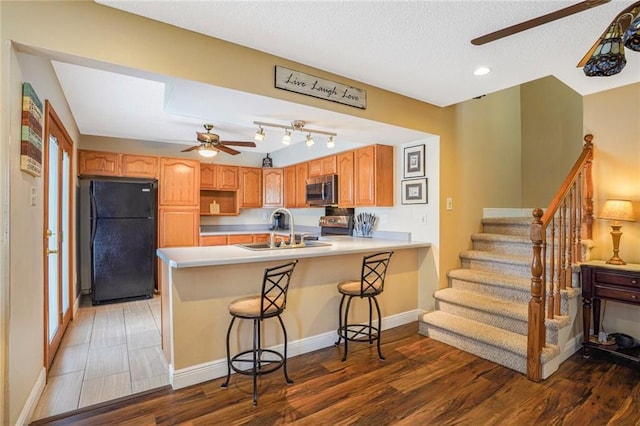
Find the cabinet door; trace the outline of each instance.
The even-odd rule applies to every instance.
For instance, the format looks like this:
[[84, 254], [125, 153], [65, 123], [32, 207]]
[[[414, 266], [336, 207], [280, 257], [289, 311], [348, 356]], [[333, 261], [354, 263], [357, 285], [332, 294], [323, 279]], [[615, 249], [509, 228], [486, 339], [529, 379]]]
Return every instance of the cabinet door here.
[[296, 207], [307, 207], [306, 200], [306, 183], [308, 176], [308, 163], [302, 163], [296, 165]]
[[292, 165], [284, 168], [284, 207], [290, 208], [297, 207], [296, 202], [296, 166]]
[[321, 169], [322, 175], [336, 174], [337, 172], [337, 159], [336, 155], [331, 155], [333, 156], [324, 157], [320, 159], [321, 161]]
[[253, 237], [254, 242], [269, 242], [270, 240], [270, 234], [255, 234]]
[[390, 207], [394, 205], [394, 147], [385, 145], [375, 145], [375, 205], [381, 207]]
[[199, 211], [196, 207], [188, 209], [164, 207], [159, 209], [159, 236], [158, 247], [172, 247], [195, 246], [199, 245]]
[[245, 167], [239, 167], [240, 187], [240, 208], [258, 208], [262, 207], [262, 168]]
[[355, 150], [354, 155], [355, 184], [354, 189], [355, 201], [355, 205], [360, 206], [375, 206], [375, 146], [368, 146]]
[[192, 160], [172, 158], [160, 158], [159, 204], [162, 206], [199, 206], [200, 175], [200, 163], [196, 160]]
[[283, 168], [265, 168], [263, 171], [263, 200], [262, 207], [281, 207], [284, 205], [283, 192]]
[[353, 151], [342, 153], [337, 155], [338, 177], [338, 185], [339, 189], [338, 198], [338, 203], [339, 207], [354, 207], [354, 155]]
[[321, 176], [322, 174], [322, 163], [321, 159], [318, 159], [314, 160], [308, 161], [308, 177], [314, 177]]
[[220, 165], [216, 165], [216, 189], [223, 190], [238, 190], [238, 166]]
[[79, 150], [79, 157], [78, 174], [83, 175], [116, 176], [120, 176], [120, 155], [116, 153], [107, 152], [87, 151]]
[[157, 178], [158, 172], [158, 158], [151, 156], [134, 155], [128, 154], [122, 154], [121, 171], [121, 175], [128, 177]]
[[228, 235], [228, 239], [227, 240], [229, 245], [237, 244], [241, 244], [252, 243], [254, 239], [252, 234], [230, 234], [232, 235]]
[[203, 246], [210, 246], [227, 245], [227, 236], [225, 235], [208, 235], [204, 236], [200, 236], [200, 245]]
[[201, 175], [200, 180], [200, 188], [202, 189], [209, 190], [216, 189], [216, 181], [215, 164], [200, 164], [200, 171]]

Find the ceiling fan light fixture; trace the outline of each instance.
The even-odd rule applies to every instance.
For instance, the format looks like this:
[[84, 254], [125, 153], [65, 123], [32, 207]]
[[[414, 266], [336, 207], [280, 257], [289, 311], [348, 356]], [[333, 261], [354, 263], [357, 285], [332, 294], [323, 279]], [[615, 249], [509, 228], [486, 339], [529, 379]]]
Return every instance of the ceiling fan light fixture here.
[[289, 145], [291, 142], [291, 133], [289, 130], [285, 130], [285, 133], [282, 139], [282, 143], [286, 145]]
[[263, 141], [265, 137], [265, 133], [263, 128], [260, 126], [254, 137], [256, 141]]
[[327, 148], [331, 149], [335, 147], [335, 145], [334, 136], [330, 136], [326, 144]]
[[315, 142], [313, 136], [309, 133], [306, 138], [305, 144], [306, 142], [307, 147], [311, 147]]
[[626, 59], [624, 55], [624, 46], [622, 41], [621, 26], [618, 22], [614, 22], [603, 37], [590, 58], [585, 65], [583, 69], [585, 75], [590, 77], [595, 76], [610, 76], [620, 73], [626, 64]]
[[217, 155], [217, 150], [210, 146], [202, 145], [198, 150], [199, 155], [206, 158], [211, 158]]

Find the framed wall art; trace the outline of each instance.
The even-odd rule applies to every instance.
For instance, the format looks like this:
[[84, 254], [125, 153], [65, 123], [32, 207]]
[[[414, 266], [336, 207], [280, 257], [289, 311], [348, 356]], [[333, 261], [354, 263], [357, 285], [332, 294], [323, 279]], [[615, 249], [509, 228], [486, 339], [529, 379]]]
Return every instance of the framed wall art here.
[[428, 200], [427, 187], [427, 178], [422, 179], [406, 180], [401, 180], [402, 204], [427, 204]]
[[404, 148], [404, 178], [425, 177], [425, 145], [419, 145], [417, 146]]

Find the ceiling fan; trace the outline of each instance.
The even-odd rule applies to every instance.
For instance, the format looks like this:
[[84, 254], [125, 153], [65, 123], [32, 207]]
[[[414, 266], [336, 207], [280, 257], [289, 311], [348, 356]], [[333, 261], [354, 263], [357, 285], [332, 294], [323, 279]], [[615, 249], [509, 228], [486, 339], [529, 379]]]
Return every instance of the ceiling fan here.
[[197, 136], [197, 140], [201, 143], [185, 149], [181, 152], [188, 152], [197, 149], [200, 155], [207, 157], [212, 157], [216, 155], [218, 151], [221, 151], [231, 155], [237, 155], [241, 152], [229, 147], [230, 146], [257, 147], [254, 142], [244, 141], [221, 141], [219, 135], [210, 132], [215, 127], [211, 124], [204, 124], [204, 127], [207, 133], [200, 132], [196, 132]]
[[[611, 2], [611, 0], [585, 0], [564, 8], [493, 32], [471, 40], [472, 45], [482, 45], [550, 22]], [[610, 36], [612, 27], [619, 22], [620, 25], [618, 37], [624, 34], [628, 27], [632, 24], [635, 29], [635, 38], [639, 38], [636, 26], [640, 26], [640, 1], [637, 1], [621, 11], [606, 28], [602, 35], [594, 44], [585, 55], [578, 64], [577, 67], [584, 67], [594, 54], [599, 46], [604, 44], [606, 40]], [[613, 75], [611, 74], [592, 74], [595, 75]], [[624, 65], [619, 66], [618, 73]], [[631, 47], [627, 44], [632, 50], [637, 50]], [[633, 43], [638, 44], [636, 39]], [[624, 49], [620, 44], [620, 49]]]

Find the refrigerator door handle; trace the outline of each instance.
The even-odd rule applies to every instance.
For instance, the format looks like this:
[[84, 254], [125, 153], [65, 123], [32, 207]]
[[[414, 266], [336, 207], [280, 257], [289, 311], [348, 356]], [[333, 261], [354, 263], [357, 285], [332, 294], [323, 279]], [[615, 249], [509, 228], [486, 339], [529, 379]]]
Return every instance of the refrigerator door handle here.
[[92, 249], [96, 233], [97, 225], [97, 211], [96, 200], [94, 195], [92, 191], [90, 193], [91, 207], [90, 222], [90, 245]]

